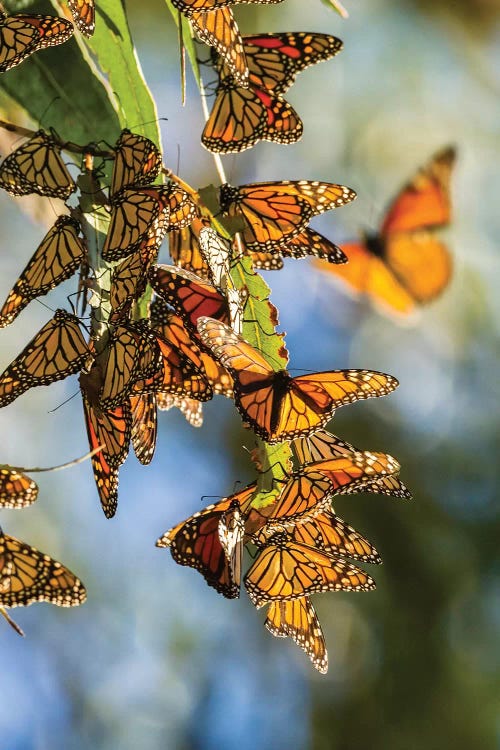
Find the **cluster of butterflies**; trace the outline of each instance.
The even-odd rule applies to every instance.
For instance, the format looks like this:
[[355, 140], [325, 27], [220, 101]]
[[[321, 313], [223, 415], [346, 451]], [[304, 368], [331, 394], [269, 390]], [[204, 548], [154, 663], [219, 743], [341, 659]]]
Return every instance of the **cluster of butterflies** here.
[[374, 589], [373, 577], [348, 560], [377, 564], [382, 561], [371, 543], [334, 513], [331, 501], [338, 495], [363, 491], [410, 499], [411, 495], [399, 478], [399, 464], [388, 454], [361, 451], [322, 429], [307, 436], [295, 439], [293, 445], [298, 467], [283, 480], [282, 487], [255, 506], [256, 484], [252, 484], [193, 515], [166, 532], [157, 542], [157, 546], [169, 548], [175, 561], [198, 570], [209, 584], [229, 599], [240, 595], [244, 544], [251, 544], [258, 552], [243, 579], [248, 595], [257, 608], [268, 606], [266, 626], [274, 636], [292, 638], [308, 655], [316, 669], [325, 674], [328, 664], [324, 636], [309, 596], [313, 593], [344, 590], [363, 591]]
[[[74, 35], [74, 26], [72, 22], [58, 16], [35, 14], [23, 14], [7, 15], [0, 3], [0, 72], [5, 72], [18, 65], [34, 53], [45, 48], [59, 45], [69, 40]], [[87, 37], [92, 37], [95, 27], [95, 9], [94, 0], [66, 0], [68, 8], [79, 31]]]

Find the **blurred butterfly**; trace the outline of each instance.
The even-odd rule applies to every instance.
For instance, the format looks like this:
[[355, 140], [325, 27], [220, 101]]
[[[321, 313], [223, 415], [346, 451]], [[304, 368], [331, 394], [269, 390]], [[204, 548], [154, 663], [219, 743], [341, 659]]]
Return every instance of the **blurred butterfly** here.
[[82, 384], [82, 393], [85, 421], [90, 449], [93, 450], [103, 445], [102, 450], [95, 454], [91, 460], [96, 484], [100, 500], [105, 516], [110, 519], [116, 513], [118, 498], [118, 471], [128, 455], [132, 428], [132, 416], [130, 404], [128, 401], [112, 409], [104, 409], [92, 406]]
[[[359, 450], [354, 446], [323, 430], [319, 430], [305, 438], [298, 438], [293, 444], [296, 455], [300, 464], [332, 459], [348, 455]], [[399, 471], [394, 473], [379, 476], [368, 482], [363, 486], [362, 491], [383, 494], [406, 499], [412, 499], [412, 495], [405, 485], [399, 480]], [[343, 494], [349, 494], [349, 486], [343, 490]], [[353, 491], [358, 491], [355, 487]]]
[[292, 84], [298, 72], [311, 65], [334, 56], [340, 51], [342, 44], [337, 38], [326, 35], [303, 33], [285, 33], [243, 37], [243, 47], [249, 70], [249, 79], [244, 88], [231, 76], [224, 74], [222, 61], [218, 67], [220, 77], [213, 109], [205, 126], [202, 136], [202, 143], [209, 151], [227, 153], [239, 152], [251, 147], [261, 139], [282, 143], [296, 142], [302, 136], [303, 126], [298, 114], [281, 96]]
[[61, 156], [61, 147], [52, 134], [39, 130], [31, 138], [5, 158], [0, 167], [0, 186], [12, 195], [21, 196], [35, 193], [43, 196], [59, 198], [63, 200], [67, 199], [75, 189], [75, 184]]
[[324, 636], [316, 613], [309, 597], [305, 596], [297, 599], [273, 602], [269, 605], [265, 625], [271, 634], [277, 637], [291, 637], [294, 641], [307, 655], [316, 669], [322, 674], [326, 674], [328, 670], [328, 658]]
[[45, 601], [63, 607], [77, 606], [86, 600], [86, 591], [81, 581], [67, 568], [57, 561], [33, 547], [6, 534], [0, 528], [0, 607], [26, 606], [38, 601]]
[[156, 445], [157, 431], [157, 411], [156, 394], [153, 392], [143, 394], [130, 396], [130, 401], [132, 416], [132, 423], [131, 438], [134, 451], [137, 458], [141, 464], [146, 465], [150, 463], [154, 455]]
[[[374, 477], [381, 477], [393, 474], [399, 470], [399, 464], [388, 454], [363, 451], [342, 454], [337, 457], [305, 464], [291, 474], [275, 502], [259, 509], [251, 509], [247, 529], [258, 542], [278, 530], [288, 530], [297, 523], [330, 509], [332, 495], [362, 490], [367, 484], [373, 483]], [[262, 526], [265, 521], [263, 528], [255, 536], [255, 530]]]
[[30, 15], [20, 14], [8, 16], [0, 9], [0, 72], [5, 72], [18, 65], [32, 54], [44, 48], [61, 44], [69, 39], [74, 33], [73, 24], [61, 18], [47, 15]]
[[73, 16], [74, 21], [81, 33], [85, 36], [89, 38], [92, 36], [95, 30], [95, 5], [94, 0], [67, 0], [68, 6]]
[[364, 370], [337, 370], [304, 375], [292, 378], [286, 370], [274, 371], [260, 353], [223, 323], [209, 318], [200, 318], [197, 323], [201, 339], [234, 378], [235, 403], [245, 423], [249, 423], [256, 433], [270, 444], [309, 434], [327, 423], [331, 418], [336, 408], [358, 400], [385, 395], [397, 387], [398, 381], [390, 375]]
[[349, 591], [369, 590], [375, 588], [374, 580], [365, 572], [341, 558], [331, 556], [315, 548], [293, 541], [287, 532], [278, 532], [269, 539], [244, 577], [244, 582], [250, 598], [257, 609], [269, 602], [296, 599], [315, 592], [336, 591], [342, 590]]
[[120, 192], [119, 201], [112, 208], [110, 224], [102, 250], [102, 258], [107, 261], [115, 261], [127, 256], [139, 249], [142, 243], [155, 233], [158, 246], [168, 230], [181, 228], [188, 225], [195, 217], [195, 206], [186, 192], [173, 185], [144, 187], [139, 189], [126, 189]]
[[229, 72], [239, 86], [247, 87], [249, 73], [244, 51], [242, 38], [237, 24], [230, 7], [222, 7], [211, 12], [194, 12], [190, 17], [190, 22], [196, 34], [201, 41], [215, 49]]
[[36, 335], [0, 376], [0, 407], [6, 406], [27, 390], [36, 386], [48, 385], [78, 372], [82, 367], [89, 353], [87, 345], [83, 337], [77, 317], [62, 310], [57, 310], [54, 316]]
[[4, 468], [0, 468], [0, 507], [4, 508], [15, 509], [27, 507], [36, 501], [38, 494], [38, 487], [36, 483], [25, 474], [17, 471], [9, 467]]
[[316, 262], [317, 267], [333, 274], [333, 278], [344, 282], [344, 288], [356, 295], [366, 295], [374, 305], [386, 311], [405, 315], [410, 313], [419, 305], [427, 304], [436, 298], [448, 285], [452, 271], [452, 260], [448, 247], [435, 237], [433, 230], [449, 224], [451, 219], [450, 180], [456, 154], [454, 148], [448, 147], [438, 152], [404, 187], [391, 204], [378, 232], [374, 234], [366, 234], [362, 241], [342, 244], [350, 262], [343, 268], [326, 267], [324, 263]]
[[228, 598], [238, 598], [240, 588], [242, 544], [242, 535], [237, 533], [233, 545], [228, 541], [228, 532], [222, 535], [219, 534], [219, 525], [222, 518], [227, 529], [233, 528], [234, 536], [234, 525], [225, 514], [229, 513], [234, 514], [236, 509], [241, 509], [242, 514], [246, 514], [257, 485], [254, 483], [215, 504], [208, 506], [166, 532], [155, 544], [159, 547], [169, 547], [173, 558], [178, 564], [192, 567], [201, 573], [209, 585]]
[[60, 283], [71, 276], [81, 264], [86, 256], [86, 248], [85, 241], [79, 237], [80, 225], [75, 220], [68, 216], [61, 216], [56, 221], [54, 225], [46, 235], [9, 293], [0, 311], [0, 327], [4, 327], [12, 322], [31, 300], [45, 294]]
[[284, 0], [172, 0], [172, 5], [188, 17], [191, 18], [194, 13], [199, 12], [207, 12], [216, 10], [228, 6], [243, 3], [272, 4], [276, 4], [281, 2]]
[[276, 252], [280, 254], [289, 241], [306, 230], [308, 224], [313, 217], [327, 211], [349, 203], [356, 197], [356, 193], [348, 187], [331, 183], [301, 180], [303, 181], [268, 182], [256, 183], [235, 187], [225, 184], [220, 187], [220, 207], [227, 217], [242, 216], [246, 225], [242, 235], [245, 246], [251, 252]]
[[151, 140], [143, 136], [133, 133], [127, 129], [123, 129], [115, 146], [115, 157], [111, 181], [110, 194], [115, 202], [120, 192], [126, 189], [145, 187], [155, 180], [160, 173], [162, 165], [162, 157], [160, 151]]

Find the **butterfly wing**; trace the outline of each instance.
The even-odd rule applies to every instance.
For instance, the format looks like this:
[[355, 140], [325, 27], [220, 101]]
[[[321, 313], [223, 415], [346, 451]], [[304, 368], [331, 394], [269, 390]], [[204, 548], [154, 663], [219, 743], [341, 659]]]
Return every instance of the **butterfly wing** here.
[[265, 625], [271, 634], [277, 637], [291, 637], [294, 641], [307, 655], [316, 669], [322, 674], [326, 674], [328, 670], [328, 660], [324, 636], [316, 613], [309, 597], [302, 597], [297, 599], [273, 602], [269, 605]]
[[190, 18], [194, 13], [214, 11], [221, 8], [231, 5], [235, 5], [241, 3], [274, 4], [282, 2], [284, 0], [172, 0], [172, 5]]
[[75, 188], [75, 184], [61, 156], [61, 148], [51, 135], [40, 130], [35, 135], [14, 151], [0, 164], [0, 186], [12, 195], [19, 196], [35, 193], [43, 196], [59, 198], [66, 201]]
[[131, 405], [127, 402], [112, 409], [104, 410], [92, 407], [86, 395], [82, 390], [84, 414], [90, 450], [103, 446], [101, 450], [91, 458], [97, 488], [104, 513], [107, 518], [113, 517], [116, 513], [118, 498], [118, 469], [125, 460], [128, 454], [132, 427]]
[[130, 402], [132, 417], [131, 439], [134, 451], [137, 458], [141, 464], [146, 465], [150, 463], [154, 455], [156, 445], [157, 431], [157, 411], [156, 394], [153, 392], [143, 394], [130, 396]]
[[242, 216], [247, 227], [243, 232], [243, 241], [250, 252], [277, 251], [290, 239], [298, 235], [306, 229], [309, 222], [314, 216], [346, 204], [353, 200], [356, 196], [354, 191], [345, 186], [323, 182], [302, 180], [298, 181], [270, 182], [254, 183], [237, 187], [223, 185], [220, 190], [220, 202], [222, 211], [229, 217]]
[[88, 348], [81, 331], [77, 318], [63, 310], [57, 310], [52, 319], [42, 328], [25, 348], [0, 376], [0, 407], [7, 405], [27, 390], [36, 386], [47, 385], [65, 378], [81, 369], [88, 355]]
[[211, 12], [194, 12], [190, 17], [190, 21], [199, 39], [216, 51], [220, 56], [221, 62], [239, 86], [248, 86], [248, 68], [240, 32], [230, 7], [223, 7]]
[[115, 198], [123, 190], [133, 187], [143, 187], [154, 181], [160, 173], [162, 164], [162, 156], [155, 144], [149, 139], [141, 135], [133, 133], [127, 129], [123, 129], [115, 147], [115, 158], [113, 168], [110, 191], [110, 195]]
[[89, 39], [93, 35], [95, 28], [95, 5], [94, 0], [67, 0], [68, 6], [73, 16], [74, 21], [80, 32]]
[[187, 397], [178, 396], [173, 394], [159, 392], [156, 394], [158, 410], [167, 411], [173, 408], [178, 408], [190, 425], [194, 427], [201, 427], [203, 423], [203, 415], [202, 404], [197, 400]]
[[5, 72], [21, 63], [31, 54], [46, 47], [58, 45], [68, 40], [74, 33], [73, 25], [68, 21], [58, 17], [43, 15], [28, 15], [20, 14], [7, 17], [3, 13], [0, 17], [0, 72]]
[[456, 159], [456, 153], [454, 147], [446, 147], [435, 154], [427, 164], [417, 172], [415, 176], [408, 182], [396, 197], [390, 206], [381, 225], [380, 234], [385, 237], [391, 234], [447, 225], [450, 221], [451, 215], [450, 184], [451, 173]]
[[203, 146], [213, 153], [236, 153], [249, 149], [261, 140], [271, 141], [277, 143], [293, 143], [300, 139], [303, 131], [302, 121], [290, 104], [280, 97], [252, 83], [246, 89], [240, 86], [228, 75], [219, 81], [213, 107], [202, 133], [201, 141]]
[[210, 274], [210, 270], [206, 261], [200, 250], [198, 238], [201, 228], [205, 226], [204, 222], [198, 218], [195, 218], [191, 225], [182, 229], [170, 231], [168, 235], [169, 247], [170, 254], [175, 265], [180, 267], [204, 279], [209, 279]]
[[56, 222], [44, 238], [9, 294], [0, 311], [0, 328], [10, 324], [31, 300], [46, 293], [73, 274], [86, 256], [86, 249], [84, 241], [77, 236], [80, 230], [79, 223], [67, 216], [58, 217]]
[[0, 468], [0, 506], [4, 508], [10, 508], [14, 509], [27, 507], [36, 501], [38, 494], [38, 486], [33, 480], [24, 474], [9, 468]]
[[29, 545], [1, 532], [0, 537], [0, 606], [12, 607], [29, 605], [37, 601], [45, 601], [63, 607], [77, 606], [86, 600], [86, 590], [81, 581], [67, 568], [57, 561]]
[[382, 562], [380, 557], [374, 546], [358, 532], [331, 511], [325, 510], [306, 522], [296, 524], [292, 532], [292, 537], [294, 541], [320, 550], [328, 554], [337, 556], [348, 557], [364, 562], [378, 564]]
[[338, 38], [325, 34], [316, 34], [305, 32], [292, 32], [290, 33], [253, 35], [243, 37], [244, 49], [247, 59], [251, 82], [269, 91], [279, 94], [285, 93], [293, 83], [298, 73], [311, 65], [335, 56], [342, 48], [343, 44]]
[[120, 202], [112, 208], [110, 223], [102, 251], [103, 259], [111, 262], [119, 260], [140, 249], [141, 245], [153, 235], [159, 247], [168, 229], [170, 212], [170, 190], [164, 187], [155, 188], [151, 187], [138, 190], [127, 189], [120, 192]]
[[428, 303], [435, 299], [448, 285], [452, 274], [452, 261], [450, 253], [447, 247], [430, 233], [425, 231], [415, 231], [406, 233], [390, 234], [385, 244], [385, 261], [396, 279], [415, 302], [421, 305]]

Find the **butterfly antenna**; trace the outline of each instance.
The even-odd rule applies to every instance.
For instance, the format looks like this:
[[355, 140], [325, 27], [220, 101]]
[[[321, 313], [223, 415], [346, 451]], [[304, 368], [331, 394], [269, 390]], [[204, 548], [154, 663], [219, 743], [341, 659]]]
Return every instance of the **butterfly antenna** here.
[[[0, 607], [0, 612], [9, 624], [21, 637], [25, 637], [25, 633], [15, 621], [11, 618], [7, 612], [4, 607]], [[1, 11], [1, 6], [0, 9]]]
[[[61, 99], [61, 96], [55, 96], [49, 103], [46, 107], [42, 114], [38, 119], [39, 124], [43, 127], [43, 121], [45, 117], [50, 109], [55, 103], [57, 101]], [[60, 140], [57, 134], [53, 128], [50, 128], [50, 131], [57, 140]]]
[[65, 405], [78, 395], [79, 391], [76, 391], [76, 392], [61, 403], [53, 409], [48, 411], [48, 414], [56, 412], [60, 408]]

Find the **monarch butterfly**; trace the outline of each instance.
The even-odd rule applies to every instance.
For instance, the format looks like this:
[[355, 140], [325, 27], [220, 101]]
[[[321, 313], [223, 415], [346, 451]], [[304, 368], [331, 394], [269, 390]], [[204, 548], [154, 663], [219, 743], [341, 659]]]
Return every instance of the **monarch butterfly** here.
[[74, 21], [81, 33], [85, 36], [89, 38], [92, 36], [95, 30], [95, 5], [94, 0], [67, 0], [68, 6], [73, 16]]
[[[192, 567], [201, 573], [209, 585], [228, 598], [235, 598], [239, 597], [242, 545], [242, 540], [239, 536], [230, 550], [227, 536], [222, 535], [226, 550], [219, 534], [219, 526], [221, 519], [225, 520], [227, 529], [234, 526], [224, 515], [230, 510], [233, 514], [235, 508], [241, 508], [243, 514], [248, 508], [256, 487], [254, 483], [215, 504], [208, 506], [166, 532], [155, 544], [159, 547], [169, 547], [173, 558], [178, 564]], [[229, 549], [229, 555], [225, 552]]]
[[9, 16], [0, 10], [0, 72], [5, 72], [21, 63], [30, 55], [44, 48], [61, 44], [69, 39], [74, 33], [73, 24], [61, 18], [47, 15], [27, 15], [21, 14]]
[[157, 411], [156, 394], [152, 392], [139, 395], [131, 394], [130, 400], [132, 419], [131, 439], [135, 454], [141, 464], [146, 465], [150, 463], [154, 455], [156, 445], [157, 431]]
[[203, 415], [202, 404], [198, 401], [192, 398], [179, 396], [173, 394], [160, 392], [156, 394], [158, 410], [167, 411], [173, 408], [178, 408], [184, 416], [188, 423], [195, 427], [201, 427], [203, 423]]
[[63, 607], [77, 606], [86, 600], [86, 591], [82, 582], [67, 568], [57, 561], [33, 547], [5, 533], [0, 528], [0, 606], [12, 607], [29, 605], [37, 601], [45, 601]]
[[127, 129], [123, 129], [115, 146], [115, 157], [111, 181], [110, 194], [115, 202], [121, 191], [131, 188], [145, 187], [156, 179], [160, 173], [162, 164], [162, 156], [155, 144], [149, 138], [133, 133]]
[[304, 596], [297, 599], [273, 602], [269, 605], [265, 625], [269, 632], [276, 637], [291, 637], [294, 641], [307, 655], [316, 669], [322, 674], [326, 674], [328, 670], [328, 658], [324, 636], [316, 613], [309, 597]]
[[227, 6], [210, 12], [194, 12], [190, 17], [191, 24], [199, 39], [209, 46], [213, 47], [221, 57], [229, 72], [239, 86], [247, 86], [249, 73], [243, 46], [243, 41], [231, 9]]
[[0, 468], [0, 507], [15, 509], [27, 507], [36, 501], [38, 494], [38, 487], [36, 483], [25, 474], [10, 468]]
[[102, 250], [102, 258], [107, 261], [116, 261], [136, 251], [140, 246], [153, 232], [159, 245], [168, 229], [180, 228], [189, 224], [195, 216], [195, 206], [186, 192], [172, 185], [153, 187], [145, 187], [138, 190], [126, 189], [120, 192], [120, 202], [113, 207], [108, 232]]
[[244, 421], [250, 424], [256, 433], [270, 444], [309, 434], [329, 421], [337, 407], [363, 399], [385, 395], [397, 387], [398, 381], [390, 375], [366, 370], [342, 370], [308, 374], [293, 378], [284, 370], [274, 371], [260, 353], [223, 323], [204, 317], [198, 320], [198, 329], [202, 341], [229, 372], [234, 380], [235, 403]]
[[173, 266], [165, 265], [156, 265], [149, 270], [149, 281], [155, 292], [177, 311], [189, 331], [197, 333], [197, 321], [202, 316], [209, 316], [225, 322], [230, 322], [230, 314], [228, 302], [225, 296], [210, 283], [190, 272]]
[[232, 379], [228, 372], [210, 355], [204, 351], [201, 351], [197, 345], [191, 338], [188, 331], [183, 323], [182, 318], [167, 310], [164, 302], [160, 297], [153, 301], [150, 308], [151, 322], [152, 326], [158, 331], [165, 340], [172, 344], [190, 359], [204, 374], [216, 394], [221, 394], [229, 398], [233, 397]]
[[6, 406], [27, 390], [36, 386], [48, 385], [75, 373], [81, 369], [89, 353], [87, 345], [83, 337], [77, 317], [62, 310], [57, 310], [54, 316], [36, 335], [0, 376], [0, 407]]
[[[300, 464], [322, 461], [347, 455], [359, 450], [354, 446], [323, 430], [319, 430], [305, 438], [298, 438], [293, 444], [296, 455]], [[362, 491], [389, 495], [400, 498], [412, 499], [412, 495], [405, 485], [399, 479], [398, 472], [374, 478], [363, 486]], [[343, 494], [349, 494], [349, 486], [343, 490]]]
[[244, 89], [233, 77], [224, 75], [222, 61], [218, 66], [221, 77], [217, 88], [215, 104], [202, 134], [202, 143], [210, 151], [226, 153], [238, 152], [249, 148], [260, 140], [268, 140], [281, 143], [295, 142], [302, 136], [303, 126], [300, 118], [291, 106], [281, 96], [292, 84], [298, 72], [311, 65], [335, 56], [342, 47], [341, 41], [328, 35], [304, 33], [284, 33], [243, 37], [243, 47], [249, 70], [249, 80]]
[[287, 240], [286, 245], [280, 246], [278, 250], [263, 252], [251, 252], [254, 269], [279, 270], [284, 266], [284, 258], [293, 258], [298, 259], [310, 256], [315, 256], [323, 259], [329, 263], [347, 263], [347, 257], [339, 247], [320, 234], [310, 229], [308, 229], [298, 235]]
[[[329, 509], [332, 495], [361, 490], [376, 477], [394, 474], [401, 467], [389, 454], [361, 451], [344, 454], [340, 456], [303, 465], [296, 472], [292, 473], [274, 503], [258, 510], [252, 509], [249, 516], [249, 530], [257, 541], [262, 540], [279, 529], [288, 529], [298, 523]], [[255, 527], [260, 528], [265, 520], [265, 524], [259, 534], [255, 535]]]
[[[378, 233], [366, 235], [363, 241], [342, 244], [350, 262], [342, 269], [328, 268], [334, 278], [344, 282], [344, 288], [358, 296], [365, 294], [374, 305], [388, 312], [406, 315], [410, 313], [419, 305], [427, 304], [436, 298], [449, 283], [452, 271], [452, 260], [448, 248], [429, 231], [449, 224], [451, 218], [450, 179], [456, 156], [455, 148], [448, 147], [435, 154], [431, 159], [404, 187], [391, 204]], [[318, 268], [328, 270], [323, 263], [316, 262]]]
[[116, 513], [118, 498], [118, 469], [125, 460], [128, 454], [132, 427], [132, 417], [130, 405], [128, 401], [112, 409], [103, 409], [92, 406], [85, 392], [85, 385], [81, 384], [84, 414], [90, 449], [94, 450], [100, 446], [104, 447], [91, 458], [97, 488], [104, 513], [107, 518], [113, 517]]
[[10, 292], [0, 311], [0, 327], [4, 327], [12, 322], [31, 300], [46, 293], [73, 274], [86, 256], [86, 248], [84, 240], [79, 238], [80, 224], [69, 216], [60, 216], [46, 235]]
[[230, 5], [234, 5], [242, 3], [275, 4], [282, 2], [284, 0], [172, 0], [172, 5], [190, 18], [195, 12], [207, 12], [216, 10]]
[[[89, 374], [81, 373], [80, 382], [88, 382], [90, 388], [97, 386], [98, 390], [98, 402], [102, 408], [111, 408], [122, 403], [129, 394], [134, 384], [138, 380], [153, 376], [162, 368], [162, 355], [156, 339], [149, 331], [129, 323], [125, 325], [118, 325], [110, 334], [106, 347], [102, 353], [95, 361]], [[95, 406], [96, 400], [88, 392], [91, 401]]]
[[202, 401], [206, 401], [212, 398], [213, 390], [205, 375], [197, 365], [181, 351], [162, 336], [158, 332], [154, 333], [161, 355], [161, 365], [159, 371], [155, 374], [136, 381], [133, 388], [135, 394], [151, 392], [160, 393], [168, 393], [182, 397], [187, 397]]
[[364, 571], [340, 558], [331, 556], [319, 550], [291, 540], [290, 535], [284, 532], [278, 532], [269, 539], [244, 577], [244, 582], [250, 598], [257, 609], [269, 602], [300, 598], [315, 592], [347, 590], [352, 591], [370, 590], [376, 588], [373, 579]]
[[241, 215], [245, 221], [246, 227], [242, 234], [245, 246], [251, 252], [276, 251], [280, 253], [283, 246], [306, 229], [309, 222], [314, 216], [349, 203], [356, 197], [356, 193], [351, 189], [342, 185], [323, 182], [302, 180], [300, 181], [268, 182], [256, 183], [235, 187], [225, 184], [221, 186], [219, 195], [221, 210], [229, 217]]
[[169, 252], [175, 265], [180, 267], [203, 278], [213, 281], [210, 277], [210, 270], [206, 261], [200, 250], [199, 243], [199, 231], [206, 225], [203, 220], [198, 217], [193, 220], [191, 225], [182, 229], [169, 232], [168, 236], [169, 248]]
[[59, 198], [65, 201], [75, 189], [75, 184], [61, 156], [61, 147], [57, 142], [52, 134], [39, 130], [27, 141], [8, 156], [0, 166], [0, 186], [12, 195], [21, 196], [35, 193], [43, 196]]
[[382, 561], [375, 547], [357, 531], [331, 511], [326, 509], [306, 522], [296, 524], [291, 533], [294, 541], [319, 549], [327, 554], [353, 558], [353, 559], [379, 565]]
[[251, 83], [245, 89], [240, 86], [230, 77], [222, 77], [217, 87], [215, 103], [203, 130], [201, 138], [202, 145], [212, 153], [236, 153], [249, 149], [261, 140], [285, 144], [294, 143], [301, 138], [303, 131], [302, 121], [291, 105], [279, 96]]

